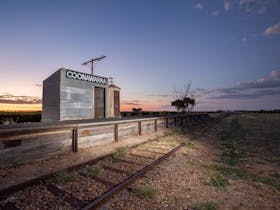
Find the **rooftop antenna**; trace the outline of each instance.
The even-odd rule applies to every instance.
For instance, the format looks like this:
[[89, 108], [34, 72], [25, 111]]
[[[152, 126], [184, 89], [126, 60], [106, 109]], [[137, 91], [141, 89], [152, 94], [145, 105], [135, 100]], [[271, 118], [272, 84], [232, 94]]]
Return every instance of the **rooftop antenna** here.
[[93, 62], [95, 62], [96, 60], [96, 62], [101, 60], [107, 57], [105, 56], [102, 56], [95, 58], [81, 64], [84, 65], [88, 65], [86, 64], [91, 63], [91, 73], [93, 76], [93, 71], [94, 67], [93, 66]]

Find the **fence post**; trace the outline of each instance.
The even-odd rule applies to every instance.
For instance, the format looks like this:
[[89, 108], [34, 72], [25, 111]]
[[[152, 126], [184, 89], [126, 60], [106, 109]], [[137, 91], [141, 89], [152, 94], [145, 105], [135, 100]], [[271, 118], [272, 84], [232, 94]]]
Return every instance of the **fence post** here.
[[166, 118], [166, 128], [170, 127], [168, 125], [168, 118]]
[[78, 152], [78, 128], [76, 127], [72, 129], [72, 151], [74, 152]]
[[118, 123], [114, 124], [114, 140], [116, 141], [120, 140], [118, 138], [118, 124], [116, 124]]
[[157, 131], [157, 119], [155, 119], [154, 124], [155, 131]]
[[141, 135], [142, 134], [141, 129], [141, 121], [139, 121], [138, 124], [138, 135]]

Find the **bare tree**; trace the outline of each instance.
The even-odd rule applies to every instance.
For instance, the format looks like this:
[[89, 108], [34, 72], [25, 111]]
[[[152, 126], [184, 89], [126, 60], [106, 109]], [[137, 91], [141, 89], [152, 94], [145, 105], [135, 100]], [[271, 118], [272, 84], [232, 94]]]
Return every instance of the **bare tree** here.
[[171, 102], [171, 105], [175, 107], [176, 108], [178, 113], [180, 112], [181, 109], [181, 111], [185, 110], [186, 106], [185, 108], [185, 104], [183, 100], [178, 99], [176, 100]]
[[190, 81], [189, 83], [185, 83], [183, 87], [184, 88], [182, 88], [178, 90], [174, 84], [174, 86], [172, 92], [173, 99], [176, 100], [178, 99], [181, 100], [184, 98], [188, 97], [190, 93], [191, 83]]
[[183, 88], [180, 90], [178, 90], [174, 85], [173, 89], [172, 94], [174, 100], [171, 103], [171, 105], [175, 107], [177, 109], [178, 113], [179, 111], [184, 112], [187, 110], [189, 112], [194, 110], [194, 108], [197, 104], [196, 97], [192, 91], [191, 90], [191, 82], [184, 84]]

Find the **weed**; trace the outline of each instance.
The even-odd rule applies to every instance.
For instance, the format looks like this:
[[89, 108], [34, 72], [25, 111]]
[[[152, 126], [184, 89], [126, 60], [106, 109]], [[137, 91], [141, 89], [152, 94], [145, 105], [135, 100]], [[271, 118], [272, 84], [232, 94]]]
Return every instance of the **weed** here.
[[265, 184], [273, 187], [280, 191], [280, 182], [275, 179], [267, 177], [261, 176], [255, 174], [251, 174], [250, 177], [251, 178], [253, 182], [257, 182]]
[[211, 173], [210, 175], [204, 178], [205, 184], [211, 185], [216, 187], [219, 188], [224, 188], [229, 184], [227, 179], [222, 175], [218, 173]]
[[244, 138], [245, 132], [245, 131], [238, 119], [234, 118], [233, 118], [230, 123], [229, 126], [231, 127], [229, 127], [232, 139], [233, 138], [235, 138], [235, 140], [238, 140], [240, 138]]
[[[241, 169], [226, 167], [219, 165], [207, 165], [206, 168], [213, 170], [227, 177], [235, 178], [239, 178], [247, 180], [251, 180], [251, 181], [265, 184], [273, 187], [280, 191], [280, 183], [278, 179], [280, 178], [280, 175], [276, 173], [270, 174], [273, 178], [261, 176], [254, 174], [250, 174], [245, 171]], [[222, 182], [219, 177], [213, 175], [206, 178], [206, 183], [215, 186], [219, 185], [223, 185]]]
[[239, 162], [240, 162], [243, 156], [243, 153], [234, 148], [225, 148], [221, 155], [222, 162], [223, 161], [228, 164], [231, 165], [235, 165]]
[[175, 135], [179, 135], [183, 134], [182, 129], [177, 128], [173, 128], [171, 131], [171, 134]]
[[245, 171], [244, 170], [235, 168], [227, 167], [220, 165], [210, 165], [205, 167], [208, 168], [212, 170], [214, 170], [220, 173], [225, 176], [228, 176], [234, 178], [246, 178], [247, 175]]
[[183, 155], [187, 157], [188, 156], [189, 156], [187, 149], [184, 149], [182, 152]]
[[280, 174], [276, 173], [271, 173], [270, 176], [276, 178], [276, 179], [280, 179]]
[[164, 142], [171, 143], [169, 142], [174, 142], [174, 136], [168, 136], [164, 138], [161, 140]]
[[136, 186], [134, 190], [135, 190], [135, 192], [144, 197], [149, 198], [154, 198], [156, 196], [157, 190], [157, 189], [152, 186]]
[[64, 183], [68, 182], [72, 182], [76, 181], [79, 177], [78, 173], [76, 172], [58, 171], [60, 172], [55, 173], [54, 177], [54, 181], [58, 182], [62, 182]]
[[112, 162], [112, 158], [110, 157], [106, 157], [102, 158], [102, 161], [105, 163], [111, 163]]
[[112, 156], [111, 163], [114, 163], [112, 164], [117, 163], [119, 162], [119, 161], [118, 157]]
[[238, 142], [239, 141], [245, 137], [245, 130], [240, 123], [238, 119], [234, 118], [229, 122], [223, 123], [218, 132], [218, 134], [222, 140], [227, 141], [234, 141]]
[[191, 205], [191, 209], [196, 210], [216, 210], [218, 205], [216, 205], [218, 204], [212, 201], [208, 201], [206, 202], [200, 203]]
[[245, 131], [237, 119], [233, 118], [229, 123], [224, 123], [221, 128], [218, 134], [219, 134], [221, 138], [224, 142], [222, 144], [223, 148], [223, 152], [221, 154], [221, 159], [226, 163], [230, 165], [235, 165], [242, 159], [244, 155], [243, 151], [237, 149], [239, 144], [242, 139], [244, 139], [245, 133]]
[[[244, 160], [245, 155], [250, 154], [253, 159], [258, 159], [254, 161], [259, 164], [268, 164], [265, 162], [279, 162], [279, 150], [277, 138], [279, 135], [279, 122], [273, 119], [273, 115], [266, 116], [264, 115], [238, 115], [240, 116], [235, 116], [230, 120], [225, 119], [223, 124], [219, 128], [219, 134], [222, 141], [223, 139], [222, 146], [221, 159], [227, 164], [233, 166]], [[268, 176], [257, 175], [249, 173], [241, 169], [220, 167], [214, 167], [214, 170], [226, 176], [237, 178], [242, 178], [251, 182], [253, 185], [261, 187], [255, 183], [262, 183], [280, 190], [280, 173], [273, 173]], [[279, 120], [279, 114], [276, 119]], [[262, 159], [266, 161], [260, 161], [259, 159]]]
[[170, 146], [175, 147], [178, 145], [175, 143], [171, 143]]
[[87, 166], [82, 170], [85, 175], [89, 177], [95, 176], [99, 176], [100, 172], [100, 171], [99, 167], [95, 166]]
[[187, 157], [190, 155], [186, 152], [184, 152], [183, 155]]
[[193, 142], [191, 141], [185, 141], [185, 143], [186, 147], [193, 148], [195, 148], [195, 146]]
[[116, 148], [116, 150], [114, 154], [113, 155], [114, 158], [121, 158], [125, 157], [127, 153], [129, 148], [127, 147], [129, 146], [124, 146]]
[[164, 131], [164, 136], [167, 136], [172, 135], [172, 130], [168, 130]]

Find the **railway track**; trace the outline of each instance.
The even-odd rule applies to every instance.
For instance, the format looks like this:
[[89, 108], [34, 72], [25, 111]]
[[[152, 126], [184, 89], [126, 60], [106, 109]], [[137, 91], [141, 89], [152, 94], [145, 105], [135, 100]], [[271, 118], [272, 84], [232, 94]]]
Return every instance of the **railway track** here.
[[7, 189], [1, 191], [0, 202], [0, 209], [89, 209], [96, 209], [102, 206], [115, 195], [124, 189], [128, 188], [131, 184], [141, 177], [147, 172], [180, 149], [184, 145], [173, 142], [168, 142], [159, 140], [145, 143], [133, 148], [119, 148], [116, 153], [99, 160], [92, 161], [82, 165], [70, 168], [67, 170], [33, 180], [11, 188]]

